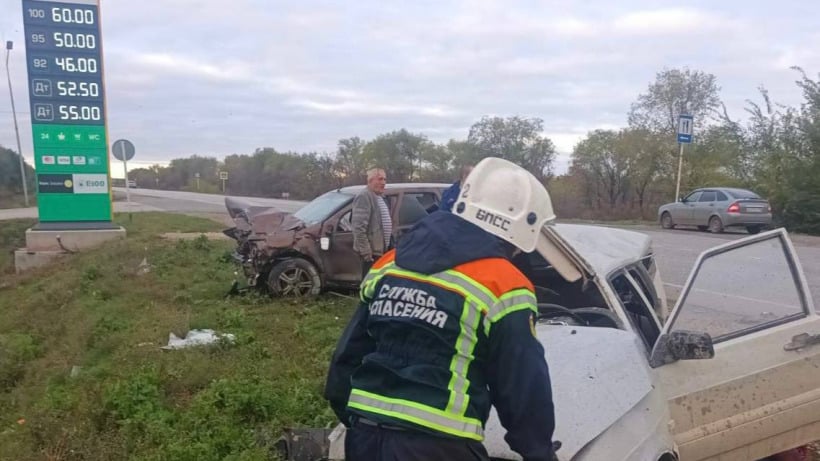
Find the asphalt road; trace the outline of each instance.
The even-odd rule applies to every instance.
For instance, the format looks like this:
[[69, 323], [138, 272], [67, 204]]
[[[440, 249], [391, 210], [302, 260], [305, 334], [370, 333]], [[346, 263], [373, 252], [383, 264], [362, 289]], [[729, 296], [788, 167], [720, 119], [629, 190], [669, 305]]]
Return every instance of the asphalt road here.
[[[748, 235], [744, 232], [728, 232], [724, 234], [715, 235], [693, 230], [680, 229], [676, 230], [663, 230], [657, 227], [630, 226], [628, 229], [644, 233], [652, 237], [659, 269], [666, 284], [667, 294], [670, 299], [676, 299], [700, 253], [708, 249], [732, 240], [742, 238]], [[115, 202], [115, 211], [162, 211], [224, 215], [228, 220], [223, 195], [218, 195], [144, 189], [130, 189], [131, 205], [124, 202], [125, 189], [114, 188], [119, 201]], [[820, 238], [796, 235], [791, 237], [804, 272], [813, 298], [820, 303]], [[303, 206], [306, 202], [253, 197], [234, 197], [254, 205], [271, 206], [287, 211], [295, 211]], [[8, 218], [36, 216], [36, 209], [25, 209], [21, 210], [0, 210], [0, 219]], [[733, 265], [730, 260], [716, 277], [719, 282], [730, 283]], [[745, 261], [752, 264], [765, 264], [768, 260], [767, 255], [762, 255], [756, 260]], [[780, 288], [768, 286], [762, 288], [761, 295], [765, 294], [764, 290], [775, 291]], [[752, 295], [758, 296], [754, 292], [762, 287], [749, 287]], [[744, 262], [738, 261], [737, 266], [743, 266]]]
[[[158, 210], [173, 212], [200, 213], [226, 213], [225, 196], [213, 194], [204, 194], [191, 192], [169, 191], [146, 189], [129, 189], [132, 201], [152, 207]], [[290, 212], [296, 211], [303, 206], [306, 202], [279, 199], [252, 197], [230, 196], [233, 198], [244, 201], [256, 206], [272, 206]], [[125, 200], [125, 188], [114, 188], [115, 193], [120, 200]]]
[[[721, 244], [749, 236], [743, 231], [715, 235], [694, 230], [682, 229], [668, 230], [635, 227], [629, 228], [651, 236], [657, 257], [657, 263], [662, 276], [667, 285], [667, 290], [670, 297], [676, 299], [680, 290], [685, 283], [700, 253]], [[798, 260], [802, 267], [814, 300], [820, 303], [820, 238], [796, 235], [789, 236], [794, 245]], [[727, 284], [731, 283], [732, 270], [727, 270], [716, 277], [719, 283]], [[746, 262], [750, 264], [765, 264], [769, 262], [765, 256], [760, 259], [753, 259]], [[768, 286], [748, 289], [764, 289], [770, 292], [775, 291], [775, 287]], [[743, 262], [738, 261], [736, 266], [743, 266]], [[759, 293], [750, 293], [757, 297]], [[778, 255], [771, 252], [767, 255]]]

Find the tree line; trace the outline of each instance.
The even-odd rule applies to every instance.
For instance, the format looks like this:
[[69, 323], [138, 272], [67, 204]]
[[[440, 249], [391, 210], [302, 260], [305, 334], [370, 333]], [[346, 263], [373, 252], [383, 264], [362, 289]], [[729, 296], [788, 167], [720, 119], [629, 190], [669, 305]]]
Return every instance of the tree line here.
[[720, 98], [716, 76], [702, 72], [676, 69], [662, 71], [630, 108], [627, 127], [620, 130], [597, 130], [590, 133], [574, 147], [569, 173], [552, 182], [551, 189], [558, 202], [558, 213], [576, 217], [657, 219], [657, 206], [674, 200], [679, 154], [676, 138], [678, 113], [693, 114], [695, 122], [695, 140], [684, 149], [680, 194], [697, 187], [733, 186], [750, 189], [770, 200], [777, 225], [783, 225], [794, 231], [820, 233], [820, 79], [814, 80], [796, 66], [796, 84], [802, 93], [803, 101], [797, 108], [776, 103], [765, 88], [760, 86], [758, 95], [745, 103], [746, 120], [741, 122], [730, 114]]
[[[523, 166], [548, 185], [558, 216], [566, 218], [616, 219], [657, 219], [657, 207], [674, 199], [680, 147], [675, 140], [679, 113], [694, 115], [695, 141], [684, 148], [681, 194], [696, 187], [731, 186], [748, 188], [770, 199], [778, 224], [795, 231], [820, 233], [820, 80], [811, 79], [801, 68], [794, 68], [798, 88], [802, 91], [803, 102], [795, 108], [777, 103], [762, 86], [746, 103], [744, 120], [729, 112], [720, 97], [720, 87], [715, 75], [688, 69], [663, 69], [627, 110], [628, 125], [618, 130], [593, 130], [574, 146], [568, 172], [554, 175], [556, 152], [553, 142], [544, 134], [544, 120], [534, 117], [484, 117], [471, 126], [465, 138], [436, 144], [423, 134], [401, 129], [366, 140], [354, 137], [339, 140], [335, 152], [280, 152], [270, 147], [258, 148], [254, 153], [229, 155], [222, 160], [197, 155], [172, 160], [169, 165], [138, 169], [128, 172], [140, 187], [221, 193], [220, 171], [228, 172], [227, 190], [228, 194], [309, 199], [333, 188], [364, 183], [366, 169], [376, 166], [387, 169], [389, 182], [454, 182], [462, 165], [475, 163], [486, 156], [500, 156]], [[14, 193], [20, 170], [6, 167], [11, 150], [0, 150], [0, 193]]]
[[445, 144], [434, 143], [423, 134], [402, 129], [381, 135], [366, 141], [358, 137], [346, 138], [338, 141], [337, 150], [333, 154], [313, 152], [305, 153], [281, 152], [269, 147], [257, 149], [253, 154], [229, 155], [222, 162], [214, 158], [198, 156], [172, 160], [167, 167], [155, 166], [130, 171], [129, 176], [141, 187], [208, 192], [220, 192], [222, 187], [218, 172], [227, 171], [226, 193], [237, 195], [251, 195], [279, 197], [286, 193], [291, 199], [310, 199], [333, 188], [366, 183], [366, 170], [375, 166], [386, 169], [389, 182], [453, 182], [458, 176], [458, 171], [464, 164], [474, 164], [487, 156], [501, 156], [526, 168], [543, 181], [548, 181], [553, 175], [552, 169], [556, 153], [554, 144], [543, 133], [543, 121], [539, 118], [507, 117], [486, 117], [472, 125], [467, 140], [451, 140]]

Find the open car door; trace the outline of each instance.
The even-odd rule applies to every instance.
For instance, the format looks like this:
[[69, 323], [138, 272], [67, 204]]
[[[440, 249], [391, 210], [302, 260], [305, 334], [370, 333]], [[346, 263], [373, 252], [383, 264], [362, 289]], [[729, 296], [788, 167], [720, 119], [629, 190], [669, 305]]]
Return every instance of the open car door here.
[[710, 333], [714, 347], [714, 357], [710, 359], [677, 361], [657, 368], [674, 423], [672, 429], [682, 460], [746, 461], [759, 459], [820, 439], [820, 318], [814, 308], [802, 269], [785, 230], [779, 229], [729, 243], [704, 252], [698, 260], [664, 329], [664, 333], [685, 330]]

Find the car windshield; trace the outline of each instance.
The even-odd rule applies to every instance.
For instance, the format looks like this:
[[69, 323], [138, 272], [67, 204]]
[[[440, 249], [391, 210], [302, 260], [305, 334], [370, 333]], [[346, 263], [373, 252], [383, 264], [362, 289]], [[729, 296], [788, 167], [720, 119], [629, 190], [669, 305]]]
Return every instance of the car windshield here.
[[750, 191], [746, 190], [728, 190], [727, 192], [733, 197], [737, 199], [760, 199], [760, 196]]
[[316, 224], [326, 219], [334, 212], [354, 197], [351, 195], [335, 191], [331, 191], [324, 194], [315, 199], [293, 214], [307, 225]]

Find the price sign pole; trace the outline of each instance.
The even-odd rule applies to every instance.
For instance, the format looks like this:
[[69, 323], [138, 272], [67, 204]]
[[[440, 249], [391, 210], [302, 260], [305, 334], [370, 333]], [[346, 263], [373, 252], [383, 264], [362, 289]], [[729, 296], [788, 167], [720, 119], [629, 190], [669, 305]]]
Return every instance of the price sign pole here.
[[39, 229], [113, 229], [106, 119], [106, 113], [99, 4], [97, 0], [22, 0], [26, 41], [29, 93], [38, 194]]

